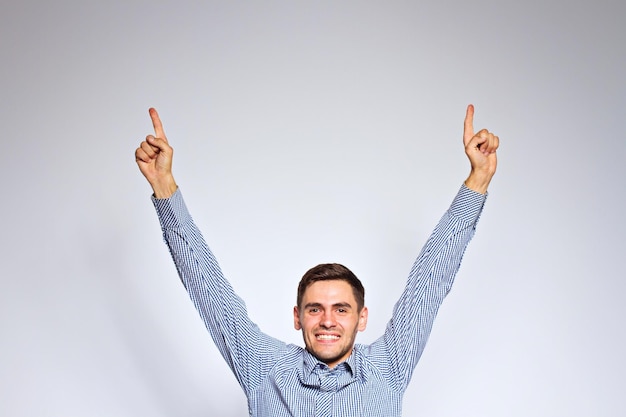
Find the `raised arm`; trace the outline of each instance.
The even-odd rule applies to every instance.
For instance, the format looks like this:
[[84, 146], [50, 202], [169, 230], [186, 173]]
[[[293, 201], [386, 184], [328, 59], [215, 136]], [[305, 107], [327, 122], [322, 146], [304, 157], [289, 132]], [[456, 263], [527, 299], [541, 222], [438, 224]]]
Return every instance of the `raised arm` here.
[[379, 368], [397, 390], [401, 391], [405, 389], [409, 381], [426, 344], [440, 305], [450, 290], [468, 244], [472, 238], [486, 198], [485, 194], [496, 169], [496, 152], [499, 138], [485, 129], [473, 134], [473, 117], [474, 109], [471, 104], [467, 109], [463, 139], [466, 153], [471, 163], [471, 173], [454, 199], [450, 207], [444, 214], [419, 254], [412, 267], [404, 290], [394, 308], [393, 315], [387, 326], [384, 335], [371, 346], [373, 357], [377, 359]]
[[173, 149], [169, 144], [164, 132], [161, 121], [156, 110], [151, 108], [149, 111], [154, 128], [155, 135], [148, 135], [135, 152], [136, 161], [140, 170], [150, 184], [154, 192], [153, 199], [165, 240], [175, 264], [181, 280], [218, 349], [232, 370], [243, 389], [250, 393], [272, 366], [281, 349], [285, 349], [285, 344], [262, 333], [248, 316], [244, 302], [237, 295], [230, 284], [225, 278], [217, 261], [190, 215], [172, 174], [172, 163]]

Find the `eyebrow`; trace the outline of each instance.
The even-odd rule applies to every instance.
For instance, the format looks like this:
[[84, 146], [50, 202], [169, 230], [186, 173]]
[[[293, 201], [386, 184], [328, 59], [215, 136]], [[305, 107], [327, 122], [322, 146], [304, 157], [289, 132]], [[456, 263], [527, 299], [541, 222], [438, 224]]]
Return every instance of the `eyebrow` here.
[[[332, 305], [332, 307], [336, 307], [335, 308], [339, 307], [348, 308], [352, 308], [351, 304], [347, 302], [340, 302]], [[305, 309], [309, 308], [318, 307], [322, 307], [324, 306], [320, 303], [312, 302], [304, 305]]]

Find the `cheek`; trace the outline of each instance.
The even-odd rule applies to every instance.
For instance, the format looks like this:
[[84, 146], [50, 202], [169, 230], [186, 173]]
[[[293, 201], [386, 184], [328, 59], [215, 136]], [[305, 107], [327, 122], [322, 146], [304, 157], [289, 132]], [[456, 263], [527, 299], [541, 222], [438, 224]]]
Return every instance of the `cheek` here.
[[352, 320], [346, 320], [345, 324], [344, 322], [345, 328], [353, 329], [356, 331], [361, 329], [363, 325], [363, 321], [358, 317], [354, 318], [350, 319]]
[[297, 330], [306, 330], [307, 326], [307, 322], [305, 318], [299, 316], [294, 318], [294, 322]]
[[304, 317], [301, 322], [301, 327], [306, 331], [311, 329], [315, 327], [315, 319]]

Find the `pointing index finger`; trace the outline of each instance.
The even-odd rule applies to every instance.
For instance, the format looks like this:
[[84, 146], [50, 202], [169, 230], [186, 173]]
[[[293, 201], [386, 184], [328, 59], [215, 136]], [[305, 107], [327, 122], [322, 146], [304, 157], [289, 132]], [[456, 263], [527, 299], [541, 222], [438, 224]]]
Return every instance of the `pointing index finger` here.
[[153, 108], [150, 108], [149, 111], [150, 117], [151, 117], [155, 133], [155, 136], [158, 138], [166, 139], [166, 137], [163, 129], [162, 124], [157, 111]]
[[470, 103], [467, 108], [466, 115], [464, 123], [464, 134], [463, 132], [464, 143], [467, 144], [471, 139], [474, 135], [473, 121], [474, 111], [474, 106]]

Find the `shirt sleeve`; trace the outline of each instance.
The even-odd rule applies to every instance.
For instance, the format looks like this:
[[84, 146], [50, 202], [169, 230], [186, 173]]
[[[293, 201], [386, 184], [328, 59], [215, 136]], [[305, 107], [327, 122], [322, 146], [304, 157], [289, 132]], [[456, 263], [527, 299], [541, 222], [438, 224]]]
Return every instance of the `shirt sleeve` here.
[[244, 301], [234, 291], [231, 285], [225, 278], [217, 261], [194, 222], [187, 209], [180, 190], [167, 199], [152, 199], [158, 215], [164, 238], [175, 264], [181, 280], [218, 349], [234, 373], [239, 383], [247, 394], [256, 388], [273, 365], [281, 350], [287, 348], [284, 343], [265, 334], [249, 318]]
[[473, 191], [463, 185], [454, 199], [450, 207], [444, 214], [419, 254], [411, 269], [404, 291], [394, 307], [392, 318], [388, 323], [384, 335], [370, 346], [372, 355], [371, 359], [375, 361], [395, 389], [401, 391], [405, 390], [427, 342], [436, 315], [441, 304], [451, 288], [456, 274], [460, 266], [464, 252], [473, 235], [487, 196]]

